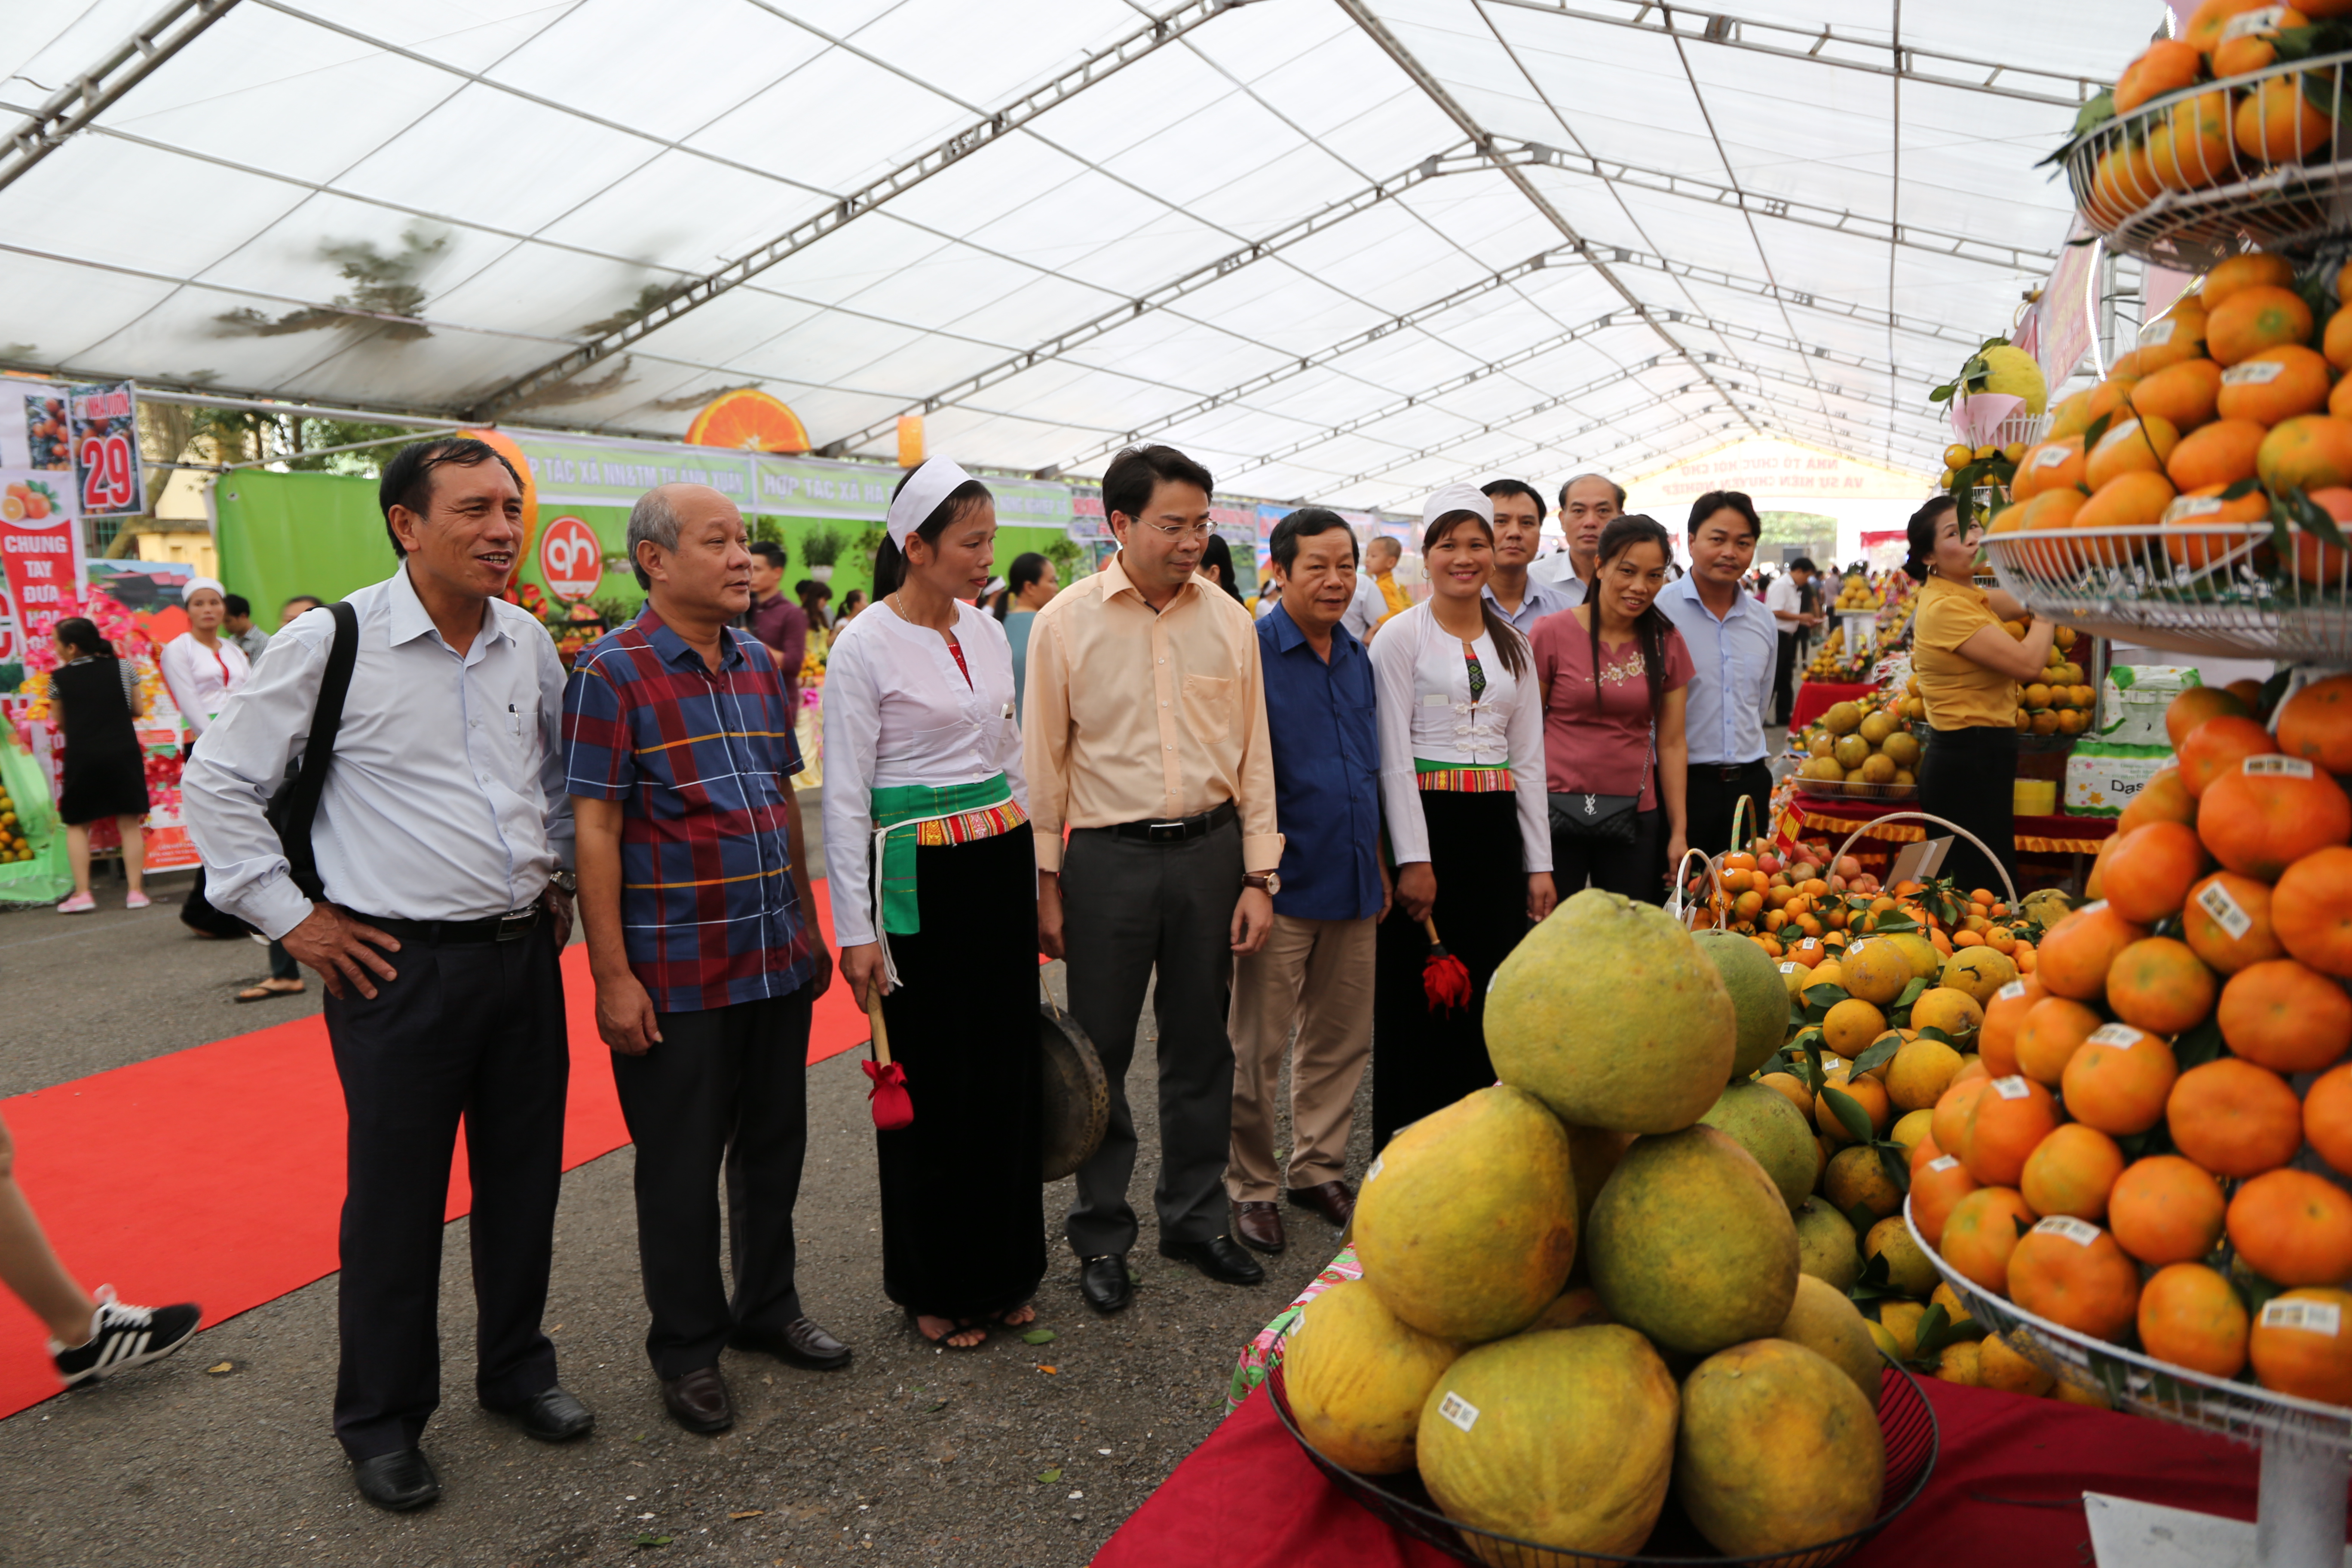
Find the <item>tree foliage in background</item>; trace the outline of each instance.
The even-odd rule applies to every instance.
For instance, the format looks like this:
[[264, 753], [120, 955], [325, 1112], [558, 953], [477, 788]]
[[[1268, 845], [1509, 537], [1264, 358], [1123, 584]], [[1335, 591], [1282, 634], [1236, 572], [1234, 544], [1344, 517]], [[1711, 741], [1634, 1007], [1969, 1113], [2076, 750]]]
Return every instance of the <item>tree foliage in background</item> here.
[[1837, 533], [1837, 520], [1829, 516], [1801, 512], [1768, 510], [1759, 513], [1761, 525], [1758, 554], [1759, 563], [1778, 569], [1780, 548], [1795, 545], [1808, 552], [1818, 552], [1823, 559], [1833, 552]]
[[1057, 582], [1066, 585], [1082, 575], [1088, 574], [1090, 568], [1087, 548], [1076, 540], [1064, 533], [1047, 543], [1041, 552], [1054, 564]]

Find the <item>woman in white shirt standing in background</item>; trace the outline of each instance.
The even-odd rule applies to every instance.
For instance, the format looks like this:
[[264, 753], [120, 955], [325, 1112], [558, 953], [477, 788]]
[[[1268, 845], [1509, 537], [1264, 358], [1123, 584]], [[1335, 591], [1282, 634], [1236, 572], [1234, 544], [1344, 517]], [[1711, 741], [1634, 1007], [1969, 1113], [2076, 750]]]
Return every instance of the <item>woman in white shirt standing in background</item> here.
[[[1431, 599], [1394, 616], [1370, 647], [1377, 689], [1384, 827], [1396, 872], [1395, 905], [1379, 929], [1375, 989], [1374, 1149], [1405, 1125], [1495, 1081], [1483, 1035], [1483, 1001], [1492, 971], [1554, 903], [1540, 700], [1526, 641], [1482, 595], [1493, 568], [1492, 503], [1475, 488], [1458, 483], [1438, 489], [1424, 506], [1423, 559], [1433, 589]], [[1432, 1008], [1422, 978], [1431, 944], [1424, 919], [1469, 972], [1471, 1000], [1463, 1007]]]
[[971, 603], [990, 583], [996, 521], [991, 492], [951, 462], [935, 458], [903, 479], [889, 508], [869, 609], [838, 631], [828, 655], [824, 702], [824, 816], [832, 916], [841, 971], [861, 1005], [880, 986], [885, 1026], [915, 1112], [910, 1126], [877, 1132], [885, 1287], [926, 1339], [961, 1349], [980, 1344], [992, 1323], [1013, 1328], [1034, 1320], [1030, 1301], [1046, 1267], [1042, 1189], [1042, 1089], [1037, 1015], [1036, 877], [1010, 649], [1000, 623]]
[[[212, 578], [193, 576], [183, 589], [184, 605], [191, 628], [164, 645], [158, 655], [159, 668], [174, 703], [189, 728], [190, 736], [182, 752], [184, 759], [220, 712], [231, 693], [243, 686], [250, 671], [246, 653], [234, 641], [219, 635], [226, 613], [224, 585]], [[249, 934], [245, 924], [215, 910], [205, 896], [205, 878], [201, 865], [180, 912], [181, 921], [201, 934], [223, 940]]]

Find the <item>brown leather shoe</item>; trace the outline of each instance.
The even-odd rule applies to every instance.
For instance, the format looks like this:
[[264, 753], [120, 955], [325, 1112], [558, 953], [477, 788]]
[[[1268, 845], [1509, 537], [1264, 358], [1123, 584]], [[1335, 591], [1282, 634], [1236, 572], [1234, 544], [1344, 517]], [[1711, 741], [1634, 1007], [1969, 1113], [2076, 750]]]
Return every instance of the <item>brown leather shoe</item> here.
[[690, 1431], [711, 1434], [726, 1431], [735, 1423], [727, 1387], [717, 1365], [694, 1370], [679, 1377], [660, 1382], [663, 1403], [677, 1424]]
[[814, 1370], [835, 1370], [848, 1365], [853, 1358], [852, 1351], [804, 1315], [779, 1331], [745, 1327], [740, 1328], [730, 1337], [733, 1347], [772, 1354], [787, 1362]]
[[1286, 1243], [1282, 1219], [1276, 1205], [1270, 1201], [1237, 1201], [1233, 1204], [1232, 1235], [1255, 1250], [1271, 1255], [1284, 1252]]
[[1343, 1181], [1332, 1180], [1302, 1189], [1290, 1189], [1286, 1195], [1291, 1204], [1312, 1210], [1319, 1215], [1336, 1228], [1345, 1229], [1351, 1219], [1356, 1202], [1355, 1195]]

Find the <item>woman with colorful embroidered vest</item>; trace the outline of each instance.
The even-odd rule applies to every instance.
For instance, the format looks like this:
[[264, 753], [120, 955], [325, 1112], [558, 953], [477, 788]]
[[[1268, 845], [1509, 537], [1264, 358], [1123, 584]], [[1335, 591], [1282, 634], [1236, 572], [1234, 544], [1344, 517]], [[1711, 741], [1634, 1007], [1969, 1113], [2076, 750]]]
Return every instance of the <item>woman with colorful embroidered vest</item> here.
[[1672, 542], [1664, 526], [1643, 514], [1613, 518], [1601, 531], [1594, 575], [1584, 604], [1538, 621], [1531, 638], [1534, 665], [1543, 691], [1554, 871], [1562, 893], [1572, 896], [1588, 883], [1642, 903], [1663, 903], [1671, 865], [1678, 863], [1686, 844], [1687, 746], [1685, 721], [1686, 690], [1696, 667], [1682, 635], [1654, 603], [1673, 561]]
[[839, 629], [828, 656], [824, 709], [826, 774], [824, 801], [832, 914], [842, 973], [861, 1004], [878, 986], [888, 1039], [915, 1111], [910, 1126], [877, 1132], [885, 1287], [927, 1339], [962, 1350], [983, 1342], [991, 1325], [1019, 1326], [1034, 1320], [1030, 1300], [1045, 1271], [1034, 866], [1010, 651], [1000, 624], [971, 603], [990, 583], [996, 521], [991, 492], [950, 461], [934, 458], [903, 479], [889, 506], [869, 610]]
[[[1545, 802], [1542, 714], [1526, 641], [1482, 595], [1493, 567], [1492, 503], [1473, 486], [1454, 483], [1435, 492], [1424, 508], [1423, 555], [1433, 595], [1389, 620], [1370, 647], [1377, 690], [1384, 831], [1396, 873], [1394, 906], [1379, 928], [1374, 1005], [1373, 1141], [1376, 1150], [1404, 1126], [1496, 1080], [1483, 1037], [1483, 1000], [1494, 968], [1555, 902]], [[1433, 1001], [1423, 984], [1433, 927], [1438, 941], [1468, 970], [1468, 1001], [1452, 1007]]]

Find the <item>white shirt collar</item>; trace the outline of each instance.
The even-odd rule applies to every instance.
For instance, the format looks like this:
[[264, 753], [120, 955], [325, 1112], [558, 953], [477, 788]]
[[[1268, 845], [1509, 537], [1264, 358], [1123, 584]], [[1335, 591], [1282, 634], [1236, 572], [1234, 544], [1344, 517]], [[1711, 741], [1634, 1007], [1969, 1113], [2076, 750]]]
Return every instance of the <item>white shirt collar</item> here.
[[[415, 638], [436, 633], [437, 628], [413, 585], [404, 561], [387, 584], [387, 618], [391, 647], [398, 647]], [[481, 637], [488, 639], [510, 638], [491, 601], [484, 604]]]

